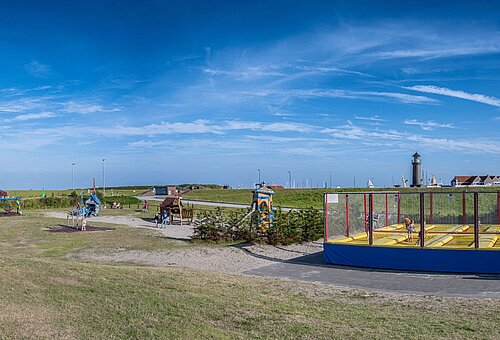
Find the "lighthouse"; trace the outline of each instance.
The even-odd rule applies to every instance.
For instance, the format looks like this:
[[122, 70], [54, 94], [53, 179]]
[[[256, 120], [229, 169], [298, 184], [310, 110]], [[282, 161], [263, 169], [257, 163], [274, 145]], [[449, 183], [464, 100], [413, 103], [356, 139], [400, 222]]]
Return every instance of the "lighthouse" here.
[[415, 152], [415, 153], [412, 157], [412, 162], [413, 174], [411, 187], [419, 187], [422, 185], [421, 172], [421, 156], [417, 153], [419, 152]]

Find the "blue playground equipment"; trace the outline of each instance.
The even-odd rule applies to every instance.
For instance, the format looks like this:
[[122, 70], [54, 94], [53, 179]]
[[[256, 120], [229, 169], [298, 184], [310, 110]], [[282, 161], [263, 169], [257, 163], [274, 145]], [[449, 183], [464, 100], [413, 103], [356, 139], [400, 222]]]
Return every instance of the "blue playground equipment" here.
[[[18, 197], [0, 197], [0, 202], [5, 201], [11, 201], [15, 203], [16, 213], [20, 215], [22, 215], [22, 211], [20, 203], [20, 198]], [[11, 212], [12, 212], [14, 208], [9, 204], [9, 206], [4, 208], [5, 211], [10, 213]]]
[[89, 217], [93, 215], [93, 216], [97, 216], [99, 213], [101, 203], [96, 193], [94, 193], [90, 195], [90, 196], [85, 202], [85, 207], [84, 205], [83, 212], [84, 216]]

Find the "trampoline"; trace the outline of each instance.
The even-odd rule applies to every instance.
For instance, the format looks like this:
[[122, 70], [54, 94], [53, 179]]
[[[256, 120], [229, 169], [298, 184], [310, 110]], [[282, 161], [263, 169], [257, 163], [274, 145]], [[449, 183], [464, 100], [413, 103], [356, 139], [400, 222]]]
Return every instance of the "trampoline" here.
[[[400, 192], [381, 192], [326, 193], [324, 197], [325, 215], [325, 228], [324, 259], [326, 263], [385, 269], [431, 271], [473, 273], [500, 273], [500, 191], [478, 191]], [[413, 220], [415, 227], [410, 239], [406, 225], [402, 222], [406, 218]]]

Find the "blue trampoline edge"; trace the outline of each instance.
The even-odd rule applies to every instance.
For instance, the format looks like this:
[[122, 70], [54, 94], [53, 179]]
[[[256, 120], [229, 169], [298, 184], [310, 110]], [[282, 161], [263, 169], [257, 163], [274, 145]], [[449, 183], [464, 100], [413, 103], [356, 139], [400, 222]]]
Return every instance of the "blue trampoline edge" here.
[[496, 250], [477, 250], [473, 249], [469, 250], [456, 249], [402, 248], [324, 243], [324, 262], [330, 264], [382, 269], [413, 271], [448, 272], [455, 273], [500, 274], [500, 251]]

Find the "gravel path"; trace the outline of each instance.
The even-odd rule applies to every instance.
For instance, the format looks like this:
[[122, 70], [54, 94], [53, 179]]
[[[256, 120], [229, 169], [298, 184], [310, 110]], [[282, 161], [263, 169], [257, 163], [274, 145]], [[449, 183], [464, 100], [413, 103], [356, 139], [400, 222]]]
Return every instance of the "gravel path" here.
[[241, 274], [249, 270], [258, 268], [278, 262], [300, 257], [306, 254], [314, 253], [322, 250], [322, 243], [308, 243], [306, 244], [289, 246], [285, 247], [275, 247], [267, 245], [244, 244], [222, 247], [199, 247], [177, 250], [151, 251], [125, 250], [121, 250], [103, 253], [98, 253], [92, 250], [88, 250], [78, 255], [85, 259], [100, 262], [132, 262], [154, 266], [178, 266], [204, 270], [215, 271], [230, 274]]
[[[185, 249], [154, 251], [145, 251], [120, 249], [106, 252], [91, 250], [87, 250], [77, 255], [86, 259], [99, 262], [132, 262], [154, 266], [178, 266], [222, 272], [232, 274], [240, 274], [246, 271], [275, 263], [300, 257], [322, 251], [322, 242], [311, 242], [310, 243], [282, 246], [259, 245], [247, 243], [229, 246], [208, 246], [190, 247]], [[99, 216], [88, 219], [89, 223], [97, 222], [124, 225], [132, 227], [153, 229], [160, 232], [170, 239], [189, 240], [193, 232], [192, 227], [188, 226], [169, 225], [164, 229], [155, 228], [155, 224], [140, 218], [129, 216]], [[66, 212], [54, 211], [45, 212], [45, 216], [66, 220]]]
[[[150, 222], [141, 218], [130, 216], [99, 216], [95, 217], [92, 217], [87, 220], [90, 225], [94, 222], [116, 224], [139, 228], [148, 228], [157, 230], [169, 238], [184, 240], [189, 240], [193, 232], [192, 227], [187, 225], [179, 226], [181, 225], [170, 225], [163, 229], [156, 228], [154, 222]], [[66, 212], [56, 211], [45, 212], [45, 216], [53, 218], [63, 219], [66, 220]]]

